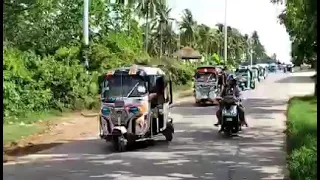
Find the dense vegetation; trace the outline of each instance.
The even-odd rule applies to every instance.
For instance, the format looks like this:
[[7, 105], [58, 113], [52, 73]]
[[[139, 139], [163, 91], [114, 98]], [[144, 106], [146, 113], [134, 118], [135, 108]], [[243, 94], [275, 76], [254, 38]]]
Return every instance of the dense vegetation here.
[[[169, 16], [170, 10], [162, 0], [132, 1], [125, 4], [121, 1], [112, 4], [107, 1], [90, 1], [90, 47], [83, 46], [82, 28], [83, 0], [30, 1], [19, 0], [15, 1], [4, 0], [5, 10], [3, 14], [4, 42], [4, 117], [9, 117], [23, 115], [28, 112], [43, 111], [51, 109], [74, 109], [91, 108], [97, 101], [96, 96], [98, 92], [97, 77], [107, 69], [136, 63], [145, 64], [166, 64], [166, 70], [171, 72], [175, 82], [179, 85], [187, 84], [191, 80], [194, 66], [189, 63], [185, 63], [173, 57], [174, 52], [185, 46], [190, 46], [200, 51], [206, 58], [205, 63], [212, 63], [221, 64], [223, 57], [223, 24], [217, 24], [217, 28], [211, 28], [205, 25], [196, 23], [189, 9], [184, 10], [182, 20], [179, 24], [179, 33], [173, 29], [173, 24], [178, 22]], [[228, 27], [228, 65], [235, 65], [247, 59], [249, 49], [253, 49], [254, 60], [261, 60], [267, 57], [264, 48], [261, 44], [257, 32], [253, 33], [251, 37], [241, 34], [236, 28]], [[85, 69], [84, 58], [86, 54], [89, 60], [89, 66]]]
[[289, 104], [287, 125], [288, 127], [287, 133], [288, 137], [288, 145], [289, 149], [288, 166], [292, 180], [317, 180], [317, 98], [314, 96], [306, 96], [304, 97], [295, 97], [290, 100]]

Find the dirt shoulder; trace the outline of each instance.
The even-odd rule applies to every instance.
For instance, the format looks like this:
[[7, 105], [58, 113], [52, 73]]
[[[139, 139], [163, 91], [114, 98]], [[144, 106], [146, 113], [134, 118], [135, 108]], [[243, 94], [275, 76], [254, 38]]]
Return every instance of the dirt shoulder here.
[[[91, 137], [98, 137], [99, 130], [98, 121], [98, 112], [89, 111], [82, 112], [72, 113], [65, 116], [56, 118], [49, 121], [38, 122], [33, 125], [37, 126], [43, 130], [39, 132], [21, 139], [16, 142], [12, 142], [4, 144], [3, 155], [3, 162], [12, 161], [17, 157], [38, 152], [43, 150], [48, 149], [61, 144], [76, 140], [83, 139]], [[175, 95], [176, 103], [180, 101], [186, 100], [192, 94], [192, 90], [187, 90]]]
[[43, 131], [26, 137], [15, 142], [4, 144], [3, 155], [4, 153], [4, 162], [15, 159], [15, 157], [30, 154], [62, 144], [71, 141], [76, 140], [87, 137], [93, 136], [97, 136], [98, 132], [98, 121], [97, 117], [85, 117], [80, 114], [82, 113], [74, 113], [73, 115], [69, 115], [65, 117], [43, 122], [36, 123], [35, 125], [44, 130]]

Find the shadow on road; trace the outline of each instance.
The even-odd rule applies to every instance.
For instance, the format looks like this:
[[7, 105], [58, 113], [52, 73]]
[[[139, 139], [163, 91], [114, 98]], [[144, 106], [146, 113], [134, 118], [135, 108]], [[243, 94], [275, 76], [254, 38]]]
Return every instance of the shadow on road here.
[[290, 76], [285, 78], [284, 78], [274, 82], [277, 83], [312, 83], [315, 81], [311, 79], [313, 78], [306, 76]]
[[[90, 179], [139, 180], [148, 180], [152, 179], [167, 180], [193, 179], [224, 180], [231, 179], [235, 180], [246, 179], [250, 180], [267, 179], [275, 179], [282, 180], [282, 167], [285, 154], [283, 151], [284, 146], [282, 137], [280, 131], [271, 126], [264, 126], [244, 128], [237, 138], [227, 138], [217, 132], [219, 129], [211, 126], [199, 126], [199, 122], [195, 122], [191, 119], [186, 122], [181, 122], [175, 123], [176, 132], [173, 141], [169, 143], [164, 141], [162, 136], [155, 144], [151, 146], [145, 143], [138, 143], [134, 148], [129, 151], [121, 153], [117, 153], [111, 150], [111, 145], [100, 139], [84, 140], [74, 141], [39, 153], [31, 156], [22, 158], [21, 161], [25, 161], [23, 165], [5, 165], [3, 169], [4, 175], [4, 179], [24, 179], [28, 180], [37, 179], [49, 179], [47, 178], [86, 180]], [[277, 120], [274, 118], [270, 118], [270, 114], [286, 111], [277, 107], [287, 103], [283, 100], [272, 100], [260, 98], [250, 98], [243, 102], [246, 109], [246, 114], [252, 117]], [[195, 107], [187, 103], [178, 106], [172, 109], [173, 113], [179, 113], [185, 117], [192, 116], [195, 120], [198, 116], [205, 115], [215, 115], [213, 110], [217, 107]], [[180, 107], [190, 107], [188, 108], [178, 108]]]
[[[143, 180], [158, 179], [162, 180], [199, 179], [244, 179], [271, 179], [272, 175], [276, 174], [280, 165], [277, 158], [284, 156], [278, 151], [284, 146], [279, 143], [274, 143], [273, 139], [278, 138], [272, 127], [267, 126], [259, 129], [251, 128], [246, 129], [237, 138], [227, 138], [217, 133], [217, 129], [191, 126], [189, 123], [177, 123], [176, 126], [178, 130], [172, 143], [168, 143], [163, 140], [159, 140], [152, 146], [144, 147], [146, 146], [136, 147], [134, 150], [122, 153], [115, 153], [110, 150], [110, 145], [106, 144], [103, 140], [87, 140], [71, 142], [62, 146], [57, 147], [33, 156], [24, 158], [30, 162], [19, 166], [9, 165], [4, 166], [4, 179], [45, 179], [51, 177], [71, 179], [111, 179], [120, 180], [131, 179]], [[32, 161], [34, 157], [38, 157], [38, 161]]]

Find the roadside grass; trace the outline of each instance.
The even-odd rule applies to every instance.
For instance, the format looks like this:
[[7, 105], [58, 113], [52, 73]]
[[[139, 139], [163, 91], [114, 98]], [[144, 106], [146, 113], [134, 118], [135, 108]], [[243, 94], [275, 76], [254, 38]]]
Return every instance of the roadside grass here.
[[[9, 145], [14, 142], [18, 142], [21, 139], [31, 135], [36, 134], [44, 130], [46, 128], [38, 123], [42, 121], [42, 122], [54, 120], [56, 121], [71, 112], [71, 110], [64, 110], [63, 112], [52, 110], [53, 111], [38, 112], [26, 113], [25, 115], [18, 117], [8, 117], [4, 119], [3, 130], [3, 145]], [[173, 86], [174, 94], [174, 98], [180, 98], [192, 95], [191, 90], [191, 84], [181, 86]], [[94, 110], [88, 110], [89, 114], [90, 113], [97, 110], [93, 109]]]
[[287, 131], [288, 155], [287, 164], [290, 174], [292, 180], [317, 180], [317, 99], [315, 96], [307, 95], [309, 96], [297, 97], [290, 98], [288, 110]]
[[4, 119], [3, 130], [3, 144], [7, 144], [13, 142], [15, 142], [23, 138], [28, 136], [39, 132], [43, 130], [43, 127], [40, 126], [36, 124], [37, 122], [42, 121], [49, 121], [58, 117], [61, 117], [70, 111], [67, 110], [63, 112], [52, 110], [53, 111], [38, 112], [26, 113], [25, 115], [17, 117], [8, 117]]

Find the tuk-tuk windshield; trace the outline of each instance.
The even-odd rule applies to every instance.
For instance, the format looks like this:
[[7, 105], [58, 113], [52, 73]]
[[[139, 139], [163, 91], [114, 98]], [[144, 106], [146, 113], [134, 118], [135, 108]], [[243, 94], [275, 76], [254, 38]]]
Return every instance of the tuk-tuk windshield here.
[[135, 75], [113, 75], [115, 76], [110, 76], [104, 80], [102, 95], [102, 98], [108, 98], [127, 97], [141, 97], [146, 94], [138, 92], [137, 87], [140, 86], [144, 86], [147, 90], [145, 83], [139, 76]]
[[216, 74], [210, 73], [196, 73], [195, 76], [195, 80], [198, 82], [205, 82], [212, 81], [216, 81]]
[[248, 74], [248, 70], [246, 69], [239, 69], [235, 72], [238, 74], [241, 74], [245, 76], [249, 75]]

